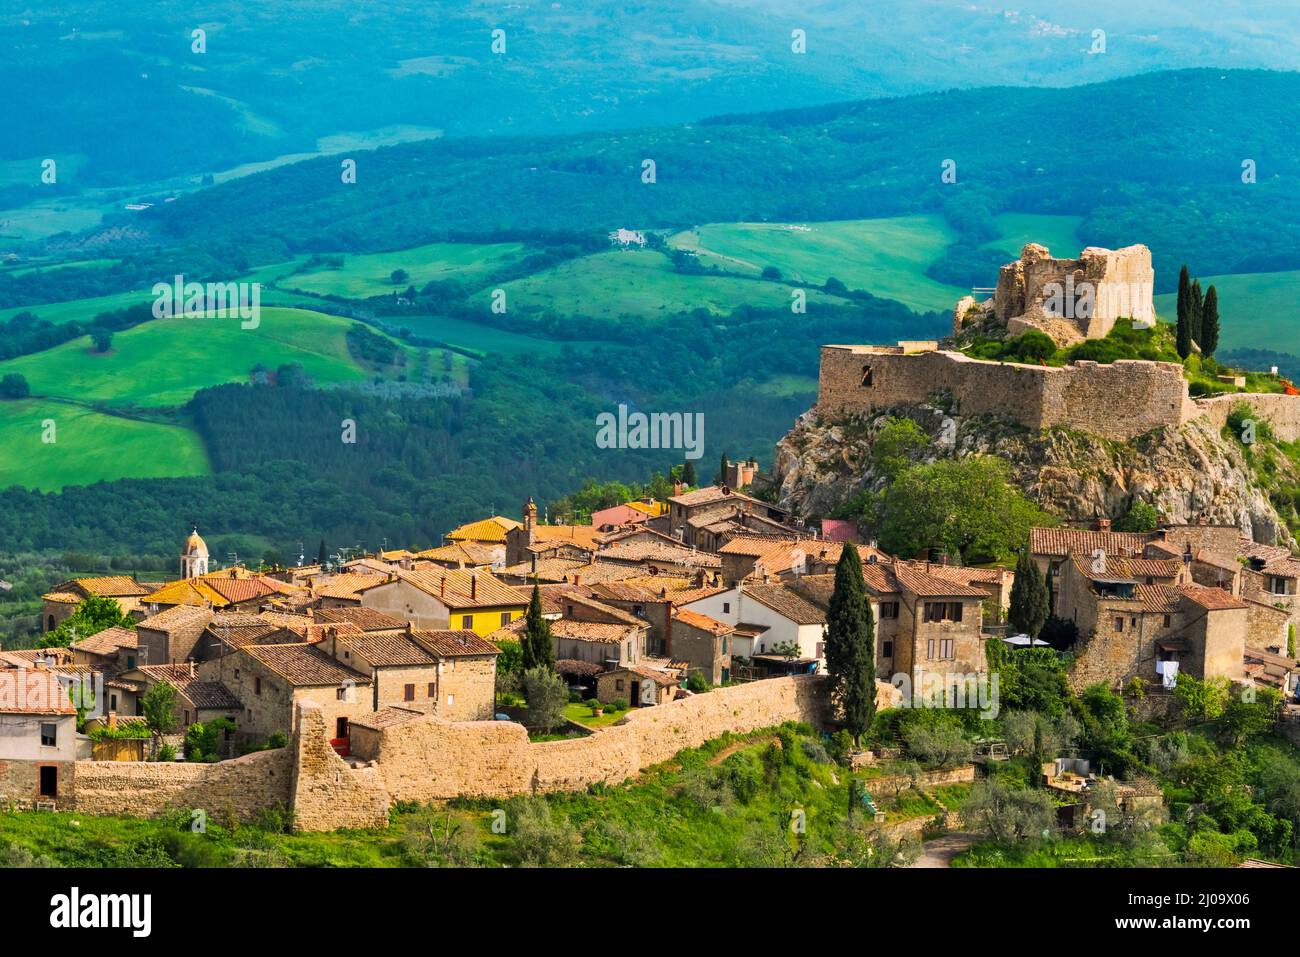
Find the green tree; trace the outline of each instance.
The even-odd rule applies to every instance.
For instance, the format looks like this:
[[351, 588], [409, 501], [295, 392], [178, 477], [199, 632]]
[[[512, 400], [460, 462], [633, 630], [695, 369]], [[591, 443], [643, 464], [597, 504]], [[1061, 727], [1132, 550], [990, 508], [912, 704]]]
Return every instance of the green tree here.
[[525, 629], [520, 643], [522, 654], [522, 666], [525, 671], [536, 668], [541, 668], [553, 672], [555, 668], [554, 646], [550, 623], [543, 615], [539, 586], [535, 583], [525, 619]]
[[527, 701], [526, 720], [530, 727], [540, 729], [547, 733], [564, 722], [564, 711], [568, 701], [568, 690], [563, 680], [554, 672], [543, 667], [534, 667], [524, 672], [522, 680], [523, 692]]
[[96, 327], [91, 334], [96, 352], [101, 353], [108, 352], [111, 347], [112, 341], [112, 330], [102, 327]]
[[1157, 526], [1159, 519], [1158, 513], [1154, 506], [1149, 503], [1136, 499], [1131, 505], [1127, 513], [1114, 524], [1117, 531], [1132, 532], [1145, 532], [1154, 530]]
[[889, 487], [882, 499], [877, 525], [880, 547], [891, 553], [910, 557], [927, 548], [939, 546], [971, 563], [1010, 559], [1028, 538], [1030, 527], [1055, 524], [1052, 517], [1025, 498], [1008, 480], [1009, 468], [1003, 460], [990, 456], [972, 456], [958, 459], [946, 459], [905, 469]]
[[29, 384], [24, 375], [17, 373], [8, 373], [0, 381], [0, 398], [7, 399], [21, 399], [27, 397], [30, 393]]
[[390, 280], [395, 286], [408, 281], [409, 275], [406, 270], [399, 268], [392, 271], [390, 275]]
[[76, 641], [80, 641], [108, 628], [119, 627], [134, 629], [135, 624], [129, 615], [125, 614], [116, 600], [98, 595], [91, 595], [80, 603], [74, 613], [64, 620], [53, 630], [44, 635], [39, 643], [38, 647], [69, 647]]
[[1032, 639], [1037, 637], [1050, 613], [1050, 596], [1049, 589], [1036, 563], [1025, 548], [1020, 554], [1011, 591], [1008, 619], [1017, 632], [1026, 634]]
[[719, 470], [713, 484], [720, 486], [724, 485], [729, 463], [727, 454], [724, 450], [721, 456]]
[[698, 480], [696, 470], [693, 461], [688, 459], [684, 461], [681, 472], [681, 480], [684, 485], [693, 488], [697, 486]]
[[1216, 286], [1210, 285], [1206, 291], [1201, 319], [1201, 333], [1202, 339], [1200, 343], [1203, 353], [1208, 356], [1212, 356], [1218, 347], [1220, 328], [1220, 320]]
[[1204, 355], [1203, 330], [1204, 301], [1202, 291], [1198, 278], [1192, 282], [1191, 294], [1190, 327], [1192, 338]]
[[843, 709], [845, 727], [856, 742], [872, 725], [876, 708], [874, 623], [866, 591], [860, 556], [854, 543], [845, 543], [836, 570], [834, 585], [828, 608], [825, 651], [828, 671], [832, 682], [832, 693]]
[[327, 563], [327, 552], [324, 539], [322, 538], [319, 544], [317, 560], [317, 564], [322, 567]]
[[164, 679], [151, 686], [140, 700], [142, 712], [151, 735], [151, 755], [156, 756], [159, 742], [162, 736], [170, 731], [175, 723], [176, 688]]
[[1192, 329], [1191, 308], [1191, 282], [1187, 266], [1184, 264], [1180, 272], [1176, 308], [1177, 321], [1176, 330], [1176, 349], [1181, 358], [1186, 359], [1191, 352]]
[[870, 452], [873, 468], [891, 481], [910, 465], [915, 457], [930, 445], [929, 437], [914, 420], [900, 417], [890, 417], [882, 426], [871, 443]]

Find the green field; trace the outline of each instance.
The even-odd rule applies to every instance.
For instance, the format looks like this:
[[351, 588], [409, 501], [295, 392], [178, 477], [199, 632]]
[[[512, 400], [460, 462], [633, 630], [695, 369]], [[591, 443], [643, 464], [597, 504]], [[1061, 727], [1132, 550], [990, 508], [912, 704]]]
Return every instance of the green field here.
[[402, 316], [398, 317], [384, 317], [383, 321], [390, 327], [396, 329], [406, 328], [415, 336], [437, 340], [445, 344], [485, 354], [497, 354], [507, 356], [530, 355], [558, 355], [566, 345], [577, 350], [596, 348], [600, 343], [589, 340], [560, 341], [533, 337], [472, 322], [443, 316]]
[[[722, 275], [689, 275], [675, 272], [668, 257], [650, 250], [622, 250], [600, 253], [566, 262], [554, 268], [505, 284], [507, 309], [512, 312], [551, 312], [563, 315], [582, 315], [610, 319], [626, 316], [652, 319], [702, 307], [716, 314], [727, 314], [742, 306], [789, 307], [793, 290], [786, 284]], [[809, 301], [840, 302], [847, 301], [812, 289], [808, 294]], [[478, 297], [486, 304], [491, 293], [483, 291]]]
[[[1076, 216], [1017, 213], [1006, 213], [994, 217], [994, 223], [1000, 233], [1000, 238], [985, 245], [1005, 252], [1011, 260], [1019, 257], [1022, 247], [1031, 242], [1046, 246], [1055, 257], [1076, 257], [1083, 247], [1076, 233], [1082, 222], [1082, 217]], [[987, 285], [995, 285], [997, 277], [991, 276]]]
[[[1218, 293], [1220, 317], [1220, 350], [1241, 349], [1260, 349], [1300, 355], [1300, 319], [1297, 315], [1297, 304], [1300, 300], [1300, 270], [1279, 272], [1239, 274], [1198, 277], [1203, 290], [1214, 284]], [[1176, 314], [1176, 294], [1170, 293], [1155, 297], [1156, 310], [1162, 318], [1172, 321]]]
[[22, 312], [31, 312], [41, 319], [57, 324], [75, 320], [89, 323], [98, 314], [152, 301], [152, 294], [146, 290], [140, 290], [72, 301], [23, 306], [0, 310], [0, 321], [5, 321]]
[[201, 388], [233, 381], [246, 381], [252, 366], [261, 363], [272, 369], [284, 363], [297, 362], [319, 383], [350, 381], [368, 377], [349, 355], [344, 335], [354, 321], [307, 310], [269, 307], [261, 310], [261, 324], [255, 329], [242, 329], [239, 320], [181, 318], [153, 320], [115, 335], [110, 353], [94, 354], [86, 336], [42, 353], [20, 357], [0, 363], [0, 376], [14, 371], [26, 375], [33, 395], [64, 397], [152, 407], [181, 405]]
[[[436, 243], [398, 251], [365, 255], [342, 254], [344, 263], [341, 269], [320, 268], [284, 276], [277, 283], [285, 288], [323, 295], [332, 294], [353, 298], [364, 298], [403, 290], [409, 285], [421, 286], [433, 280], [454, 279], [471, 283], [517, 260], [527, 253], [527, 247], [521, 243], [481, 244], [459, 243]], [[399, 268], [410, 274], [406, 282], [394, 283], [390, 277]]]
[[[49, 400], [0, 401], [0, 490], [14, 485], [54, 492], [67, 485], [84, 485], [127, 477], [146, 478], [206, 474], [209, 470], [207, 455], [199, 436], [185, 427], [144, 422], [104, 414], [73, 404]], [[42, 442], [48, 420], [54, 421], [54, 443]]]
[[758, 275], [765, 266], [776, 265], [785, 277], [819, 285], [832, 275], [852, 289], [864, 289], [875, 295], [896, 300], [919, 311], [948, 309], [966, 290], [936, 282], [925, 275], [925, 270], [957, 236], [939, 215], [923, 215], [891, 218], [798, 224], [744, 223], [716, 223], [675, 234], [669, 244], [698, 252], [702, 261], [734, 273]]

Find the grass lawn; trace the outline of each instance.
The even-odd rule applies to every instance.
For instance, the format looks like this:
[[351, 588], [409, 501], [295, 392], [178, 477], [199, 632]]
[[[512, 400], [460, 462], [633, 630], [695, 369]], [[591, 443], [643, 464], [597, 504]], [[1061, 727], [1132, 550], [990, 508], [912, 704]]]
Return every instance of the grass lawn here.
[[[724, 316], [745, 305], [789, 308], [793, 289], [786, 284], [722, 275], [690, 275], [674, 272], [668, 257], [652, 250], [620, 250], [599, 253], [566, 262], [553, 268], [506, 284], [507, 308], [512, 312], [552, 312], [563, 315], [576, 314], [608, 319], [629, 316], [651, 319], [699, 308]], [[810, 289], [809, 301], [847, 301]], [[477, 293], [484, 303], [489, 302], [490, 291]]]
[[852, 289], [863, 289], [922, 311], [948, 309], [966, 290], [933, 281], [924, 272], [957, 236], [940, 215], [912, 216], [799, 224], [741, 223], [710, 224], [675, 234], [669, 241], [674, 246], [696, 251], [703, 262], [735, 273], [758, 275], [765, 266], [774, 265], [788, 278], [820, 285], [832, 275]]
[[601, 717], [594, 717], [590, 707], [584, 703], [569, 703], [564, 710], [565, 717], [591, 728], [605, 727], [616, 723], [627, 715], [629, 711], [613, 711], [607, 705]]
[[[1214, 284], [1218, 293], [1220, 317], [1220, 350], [1243, 349], [1259, 349], [1300, 355], [1300, 315], [1296, 309], [1300, 298], [1300, 270], [1279, 272], [1240, 274], [1199, 277], [1203, 290]], [[1172, 321], [1176, 314], [1176, 292], [1154, 297], [1157, 311], [1162, 318]]]
[[[354, 298], [364, 298], [403, 290], [409, 285], [420, 287], [433, 280], [453, 279], [471, 283], [523, 257], [528, 251], [523, 243], [478, 244], [464, 243], [436, 243], [398, 251], [364, 255], [342, 254], [344, 263], [341, 269], [317, 269], [280, 277], [278, 284], [284, 288], [319, 294], [334, 294]], [[391, 274], [398, 269], [404, 269], [410, 277], [399, 284], [391, 281]]]
[[[55, 401], [30, 399], [18, 401], [0, 401], [0, 489], [16, 485], [44, 491], [56, 491], [67, 485], [84, 485], [127, 477], [149, 478], [207, 474], [210, 470], [206, 451], [198, 435], [186, 427], [137, 421], [96, 412], [77, 405]], [[45, 420], [54, 420], [56, 442], [50, 444], [42, 442]]]
[[141, 303], [153, 301], [153, 296], [147, 289], [63, 302], [16, 307], [0, 310], [0, 321], [5, 321], [22, 312], [29, 312], [41, 319], [57, 324], [75, 320], [90, 322], [98, 314], [123, 308]]
[[479, 353], [509, 356], [530, 355], [559, 355], [566, 345], [576, 350], [590, 350], [602, 344], [588, 340], [555, 340], [538, 338], [450, 317], [429, 315], [420, 316], [382, 317], [385, 326], [395, 329], [407, 328], [415, 336], [431, 339]]
[[273, 370], [282, 363], [297, 362], [320, 384], [364, 379], [368, 376], [350, 357], [344, 336], [354, 321], [301, 309], [263, 307], [258, 328], [243, 329], [238, 319], [180, 318], [153, 320], [114, 335], [110, 352], [95, 354], [86, 336], [38, 354], [23, 356], [0, 363], [0, 377], [13, 371], [27, 376], [33, 395], [68, 397], [151, 407], [174, 406], [185, 403], [198, 389], [231, 381], [245, 381], [252, 367], [260, 362]]

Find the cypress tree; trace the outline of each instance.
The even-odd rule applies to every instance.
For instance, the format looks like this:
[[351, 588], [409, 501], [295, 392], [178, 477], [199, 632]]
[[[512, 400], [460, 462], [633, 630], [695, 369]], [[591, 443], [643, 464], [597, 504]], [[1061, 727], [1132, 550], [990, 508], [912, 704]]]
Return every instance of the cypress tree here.
[[828, 607], [825, 652], [834, 698], [842, 707], [845, 727], [856, 743], [870, 728], [876, 711], [874, 623], [866, 590], [859, 553], [853, 543], [845, 543], [836, 571], [834, 586]]
[[524, 671], [540, 666], [553, 672], [555, 668], [554, 645], [549, 621], [543, 616], [538, 585], [534, 583], [534, 587], [526, 615], [526, 621], [523, 639], [521, 643]]
[[1210, 285], [1207, 290], [1205, 296], [1201, 321], [1201, 331], [1202, 339], [1199, 343], [1205, 356], [1212, 356], [1217, 349], [1220, 327], [1220, 321], [1217, 298], [1217, 291], [1214, 285]]
[[681, 481], [687, 486], [692, 488], [696, 487], [698, 482], [696, 470], [693, 461], [686, 459], [681, 472]]
[[1190, 325], [1191, 336], [1203, 353], [1205, 352], [1203, 341], [1203, 317], [1204, 307], [1202, 290], [1198, 279], [1193, 281], [1191, 292]]
[[317, 564], [323, 567], [327, 561], [327, 552], [325, 543], [322, 537], [320, 541], [317, 560]]
[[714, 484], [720, 486], [724, 484], [729, 463], [727, 453], [724, 451], [721, 456], [719, 471], [715, 479]]
[[1032, 639], [1037, 637], [1049, 614], [1050, 593], [1042, 574], [1026, 549], [1021, 552], [1017, 562], [1015, 577], [1011, 592], [1008, 620], [1018, 633], [1024, 633]]
[[1191, 332], [1191, 283], [1187, 266], [1183, 264], [1180, 274], [1177, 298], [1177, 305], [1176, 348], [1181, 358], [1186, 359], [1191, 352], [1190, 343], [1192, 337]]

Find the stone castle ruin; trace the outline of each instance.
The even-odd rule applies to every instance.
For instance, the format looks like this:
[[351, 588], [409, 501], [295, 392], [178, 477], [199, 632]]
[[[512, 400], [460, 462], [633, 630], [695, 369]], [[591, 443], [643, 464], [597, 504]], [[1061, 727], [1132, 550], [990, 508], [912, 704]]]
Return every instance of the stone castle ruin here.
[[[895, 346], [863, 345], [826, 345], [822, 347], [817, 409], [825, 415], [928, 403], [939, 391], [950, 394], [954, 415], [1001, 414], [1037, 431], [1059, 425], [1124, 442], [1156, 428], [1177, 428], [1197, 418], [1221, 429], [1233, 407], [1244, 403], [1270, 423], [1276, 436], [1287, 442], [1300, 438], [1300, 397], [1271, 393], [1232, 393], [1211, 398], [1192, 399], [1179, 363], [1123, 359], [1107, 365], [1085, 360], [1057, 367], [975, 359], [935, 341], [904, 341]], [[1113, 251], [1089, 246], [1077, 259], [1054, 259], [1042, 245], [1028, 244], [1018, 261], [1003, 265], [994, 297], [982, 303], [964, 296], [954, 313], [954, 340], [976, 330], [1012, 336], [1037, 328], [1062, 345], [1105, 336], [1122, 316], [1147, 325], [1155, 323], [1151, 250], [1140, 244]]]
[[1046, 247], [1033, 243], [1025, 245], [1018, 260], [1002, 265], [993, 297], [980, 303], [972, 295], [960, 299], [954, 311], [953, 336], [960, 337], [965, 329], [994, 326], [1005, 328], [1007, 336], [1015, 337], [1033, 328], [1048, 335], [1060, 346], [1068, 346], [1087, 339], [1105, 337], [1119, 318], [1130, 318], [1137, 326], [1152, 326], [1156, 319], [1153, 301], [1154, 274], [1151, 253], [1146, 245], [1134, 245], [1116, 250], [1086, 247], [1076, 259], [1053, 258]]

